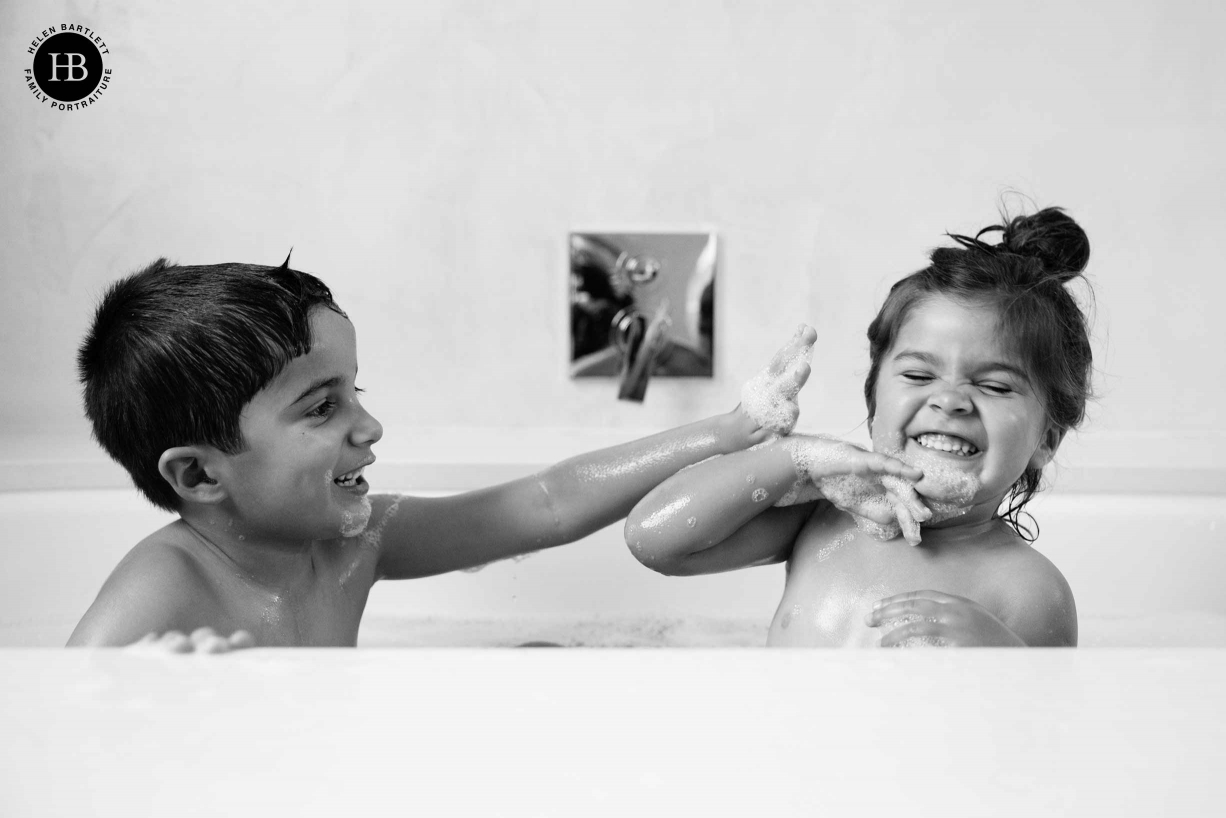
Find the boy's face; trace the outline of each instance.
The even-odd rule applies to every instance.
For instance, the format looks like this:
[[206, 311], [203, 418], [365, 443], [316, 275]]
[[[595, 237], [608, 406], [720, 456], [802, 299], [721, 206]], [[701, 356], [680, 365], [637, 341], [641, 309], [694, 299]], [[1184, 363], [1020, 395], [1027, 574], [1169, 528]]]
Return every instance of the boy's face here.
[[355, 382], [357, 367], [355, 330], [349, 320], [327, 308], [316, 307], [311, 314], [312, 350], [296, 358], [245, 406], [240, 417], [240, 428], [247, 450], [239, 454], [226, 456], [222, 463], [224, 486], [236, 523], [258, 538], [280, 540], [315, 540], [358, 535], [367, 525], [371, 511], [367, 483], [361, 476], [361, 469], [375, 460], [370, 447], [382, 437], [382, 427], [359, 403]]
[[[982, 505], [994, 513], [1000, 501], [1029, 464], [1042, 468], [1055, 450], [1041, 398], [1017, 357], [1004, 346], [994, 310], [936, 296], [913, 308], [881, 365], [876, 386], [876, 407], [872, 430], [876, 450], [902, 450], [902, 457], [925, 471], [925, 477], [915, 486], [920, 495], [965, 505]], [[972, 501], [954, 496], [962, 486], [974, 492]]]

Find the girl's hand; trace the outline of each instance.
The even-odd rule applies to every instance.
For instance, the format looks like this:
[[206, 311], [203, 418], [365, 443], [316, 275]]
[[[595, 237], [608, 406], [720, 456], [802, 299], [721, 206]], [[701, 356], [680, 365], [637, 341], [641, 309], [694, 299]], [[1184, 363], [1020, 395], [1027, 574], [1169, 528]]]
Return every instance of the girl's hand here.
[[174, 653], [224, 653], [255, 646], [254, 640], [251, 634], [244, 630], [235, 631], [229, 638], [221, 636], [210, 627], [202, 627], [197, 629], [189, 636], [177, 631], [169, 631], [162, 634], [151, 632], [140, 640], [127, 646], [128, 650]]
[[903, 593], [879, 600], [864, 620], [869, 627], [884, 627], [881, 647], [905, 647], [919, 645], [946, 646], [1026, 646], [1024, 641], [988, 610], [970, 599], [932, 590], [922, 590]]
[[891, 539], [901, 533], [913, 546], [920, 542], [919, 524], [931, 517], [931, 512], [918, 497], [913, 486], [922, 476], [922, 471], [888, 455], [870, 451], [851, 443], [828, 437], [801, 435], [792, 435], [783, 444], [790, 450], [797, 472], [797, 482], [775, 505], [780, 506], [792, 505], [821, 498], [865, 521], [870, 534], [880, 539]]
[[743, 387], [741, 403], [736, 411], [752, 425], [754, 432], [751, 436], [751, 443], [763, 442], [777, 436], [788, 435], [794, 427], [799, 415], [799, 408], [796, 398], [811, 373], [809, 361], [817, 335], [812, 327], [802, 324], [790, 341], [775, 354], [768, 366], [748, 381]]

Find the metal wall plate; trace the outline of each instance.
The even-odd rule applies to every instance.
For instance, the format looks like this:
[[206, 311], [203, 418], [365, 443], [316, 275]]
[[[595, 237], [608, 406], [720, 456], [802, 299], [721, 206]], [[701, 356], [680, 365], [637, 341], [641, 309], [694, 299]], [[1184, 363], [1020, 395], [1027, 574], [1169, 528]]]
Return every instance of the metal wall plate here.
[[[717, 263], [717, 246], [715, 233], [644, 233], [578, 232], [570, 234], [571, 377], [613, 377], [641, 379], [641, 385], [629, 389], [641, 393], [648, 377], [713, 376], [714, 280]], [[641, 354], [653, 355], [650, 361], [633, 360]]]

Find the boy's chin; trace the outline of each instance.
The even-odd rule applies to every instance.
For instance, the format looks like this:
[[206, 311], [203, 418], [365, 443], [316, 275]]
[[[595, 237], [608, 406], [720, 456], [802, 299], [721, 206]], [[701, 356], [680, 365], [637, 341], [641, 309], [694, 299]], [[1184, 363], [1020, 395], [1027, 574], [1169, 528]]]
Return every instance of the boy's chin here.
[[340, 528], [340, 536], [347, 538], [356, 537], [365, 531], [368, 526], [372, 512], [372, 505], [368, 496], [362, 496], [358, 501], [342, 511], [342, 518]]

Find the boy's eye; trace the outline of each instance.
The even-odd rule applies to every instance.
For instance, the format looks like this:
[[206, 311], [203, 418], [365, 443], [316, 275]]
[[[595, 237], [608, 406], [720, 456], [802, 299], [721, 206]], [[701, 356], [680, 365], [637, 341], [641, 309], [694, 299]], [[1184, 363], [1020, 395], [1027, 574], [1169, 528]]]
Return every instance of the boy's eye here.
[[331, 399], [326, 399], [311, 409], [306, 413], [307, 417], [314, 418], [326, 418], [332, 414], [336, 406], [336, 402]]

